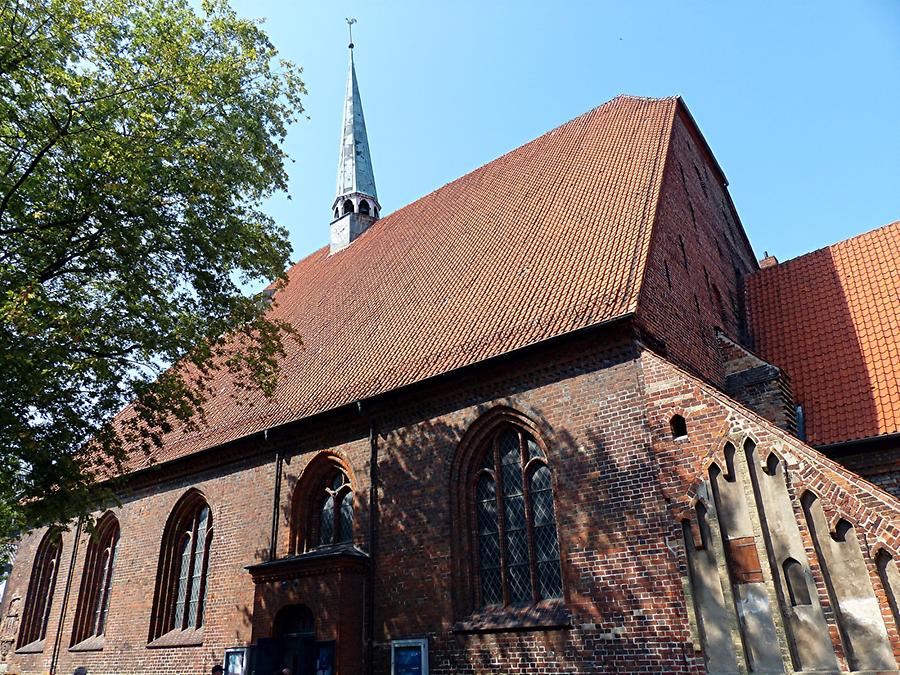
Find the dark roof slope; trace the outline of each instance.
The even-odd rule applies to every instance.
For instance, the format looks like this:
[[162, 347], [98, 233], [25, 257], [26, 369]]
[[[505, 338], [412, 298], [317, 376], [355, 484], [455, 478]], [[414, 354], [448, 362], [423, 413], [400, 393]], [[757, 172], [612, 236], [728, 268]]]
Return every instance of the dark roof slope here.
[[620, 96], [379, 220], [349, 247], [331, 256], [325, 247], [290, 268], [288, 286], [277, 294], [274, 314], [293, 323], [303, 338], [304, 347], [291, 347], [283, 363], [277, 392], [271, 399], [242, 393], [243, 405], [238, 406], [231, 395], [232, 384], [224, 373], [207, 408], [207, 422], [201, 430], [188, 433], [178, 430], [167, 435], [164, 446], [153, 458], [135, 457], [131, 469], [181, 456], [281, 424], [335, 408], [587, 326], [624, 316], [635, 311], [672, 123], [680, 100]]
[[748, 318], [757, 353], [767, 360], [787, 370], [797, 399], [804, 407], [807, 439], [811, 444], [822, 445], [900, 432], [900, 220], [878, 229], [760, 271], [746, 279]]

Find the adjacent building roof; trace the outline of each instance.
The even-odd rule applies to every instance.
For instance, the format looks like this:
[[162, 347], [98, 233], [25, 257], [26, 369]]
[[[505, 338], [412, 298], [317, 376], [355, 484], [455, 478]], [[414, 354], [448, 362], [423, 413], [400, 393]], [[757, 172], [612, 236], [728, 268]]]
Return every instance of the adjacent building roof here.
[[[289, 342], [276, 393], [271, 399], [242, 393], [240, 406], [231, 395], [233, 385], [224, 372], [208, 405], [205, 428], [191, 433], [172, 431], [152, 461], [161, 462], [382, 393], [578, 329], [628, 315], [635, 311], [672, 125], [681, 100], [620, 96], [379, 220], [347, 248], [330, 256], [327, 245], [290, 268], [288, 285], [275, 296], [274, 316], [293, 322], [304, 340], [302, 348]], [[152, 459], [139, 455], [131, 469], [138, 469]]]
[[757, 354], [786, 370], [791, 379], [796, 398], [804, 408], [807, 441], [818, 446], [900, 432], [900, 221], [758, 272], [748, 278], [746, 286], [749, 323]]

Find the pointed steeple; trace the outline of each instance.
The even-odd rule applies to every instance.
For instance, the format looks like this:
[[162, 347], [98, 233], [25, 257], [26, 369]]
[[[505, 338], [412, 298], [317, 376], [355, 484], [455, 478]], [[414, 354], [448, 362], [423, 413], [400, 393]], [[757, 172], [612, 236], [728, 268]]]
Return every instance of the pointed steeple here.
[[332, 206], [334, 220], [331, 225], [331, 248], [333, 252], [347, 246], [373, 222], [378, 218], [381, 208], [378, 201], [367, 136], [366, 128], [354, 63], [352, 35], [352, 25], [356, 19], [347, 19], [351, 32], [349, 47], [350, 53], [349, 68], [344, 105], [342, 134], [338, 167], [336, 196]]

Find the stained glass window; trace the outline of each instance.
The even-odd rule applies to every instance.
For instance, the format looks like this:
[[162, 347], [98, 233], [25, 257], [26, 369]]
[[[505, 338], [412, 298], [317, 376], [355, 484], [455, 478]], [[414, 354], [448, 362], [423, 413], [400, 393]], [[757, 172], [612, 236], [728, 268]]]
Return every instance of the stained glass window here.
[[556, 598], [561, 596], [562, 586], [560, 571], [560, 559], [553, 502], [550, 469], [545, 465], [538, 465], [531, 474], [530, 483], [530, 494], [532, 506], [534, 546], [536, 561], [538, 595], [540, 599]]
[[551, 473], [540, 445], [532, 436], [516, 428], [507, 426], [498, 431], [484, 447], [476, 478], [474, 499], [481, 605], [521, 605], [563, 596], [559, 549], [553, 503]]
[[495, 484], [492, 475], [484, 473], [479, 478], [476, 490], [477, 521], [483, 602], [487, 605], [502, 604], [503, 597], [496, 498]]
[[327, 545], [333, 543], [334, 525], [334, 494], [328, 494], [323, 503], [320, 516], [320, 545]]

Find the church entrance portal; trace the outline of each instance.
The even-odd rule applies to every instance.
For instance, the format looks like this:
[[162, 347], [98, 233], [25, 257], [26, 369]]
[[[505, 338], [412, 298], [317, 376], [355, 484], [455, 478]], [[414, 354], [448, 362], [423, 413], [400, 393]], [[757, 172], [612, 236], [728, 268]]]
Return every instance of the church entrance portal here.
[[309, 608], [304, 605], [287, 605], [279, 610], [275, 617], [272, 633], [273, 637], [260, 639], [257, 646], [253, 669], [254, 675], [280, 675], [285, 667], [291, 670], [292, 675], [334, 675], [334, 642], [315, 641], [315, 619]]

